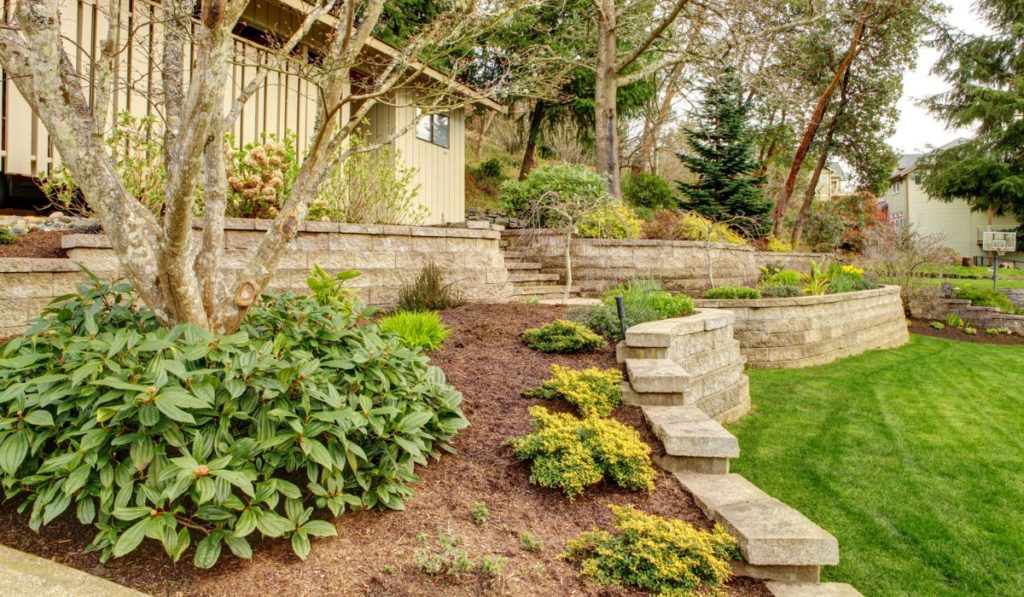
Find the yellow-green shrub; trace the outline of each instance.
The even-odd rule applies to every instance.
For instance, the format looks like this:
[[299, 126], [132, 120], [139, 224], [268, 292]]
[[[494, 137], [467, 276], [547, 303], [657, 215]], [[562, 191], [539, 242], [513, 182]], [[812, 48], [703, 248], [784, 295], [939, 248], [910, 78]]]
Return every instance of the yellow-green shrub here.
[[735, 540], [718, 525], [711, 531], [699, 530], [679, 519], [669, 519], [641, 512], [631, 505], [613, 506], [615, 534], [595, 529], [568, 542], [563, 557], [580, 563], [583, 574], [604, 585], [619, 586], [632, 586], [661, 594], [688, 595], [699, 590], [707, 590], [712, 594], [732, 577], [729, 560], [740, 556]]
[[726, 225], [714, 222], [694, 212], [687, 212], [682, 214], [675, 226], [674, 232], [677, 238], [686, 240], [722, 242], [741, 245], [746, 243], [745, 239]]
[[577, 227], [577, 235], [584, 238], [613, 239], [639, 239], [641, 235], [642, 222], [629, 207], [619, 201], [612, 201], [601, 207], [588, 212], [582, 219]]
[[603, 338], [580, 323], [567, 320], [556, 320], [540, 327], [526, 330], [523, 335], [523, 339], [531, 349], [547, 353], [575, 353], [590, 352], [607, 347], [607, 342]]
[[553, 377], [538, 387], [529, 389], [524, 393], [525, 397], [551, 399], [561, 398], [574, 405], [582, 416], [608, 416], [622, 401], [621, 383], [623, 374], [617, 369], [612, 368], [603, 370], [594, 367], [578, 370], [552, 363], [550, 371]]
[[771, 236], [766, 247], [767, 251], [772, 252], [792, 252], [792, 246], [784, 241], [783, 241], [774, 236]]
[[650, 449], [635, 430], [610, 418], [592, 417], [581, 419], [566, 413], [551, 413], [540, 406], [529, 409], [536, 431], [528, 435], [513, 439], [512, 444], [517, 459], [532, 460], [530, 482], [541, 486], [561, 489], [571, 500], [580, 494], [589, 486], [596, 484], [606, 477], [620, 487], [638, 490], [653, 489], [654, 471], [650, 459]]

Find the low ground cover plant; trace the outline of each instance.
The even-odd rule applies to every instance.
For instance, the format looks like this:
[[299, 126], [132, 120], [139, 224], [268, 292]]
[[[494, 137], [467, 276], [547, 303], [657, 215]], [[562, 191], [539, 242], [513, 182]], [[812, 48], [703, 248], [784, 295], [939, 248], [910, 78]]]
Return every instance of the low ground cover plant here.
[[217, 562], [224, 546], [238, 557], [251, 557], [250, 535], [289, 538], [295, 554], [304, 559], [310, 550], [310, 538], [335, 534], [335, 527], [322, 516], [362, 508], [400, 508], [413, 491], [414, 467], [450, 448], [449, 440], [468, 423], [460, 410], [461, 396], [425, 357], [363, 321], [368, 313], [340, 285], [351, 273], [331, 277], [318, 269], [310, 279], [311, 296], [266, 295], [235, 334], [218, 335], [186, 323], [164, 330], [128, 285], [94, 279], [77, 294], [57, 298], [27, 332], [0, 347], [0, 482], [7, 499], [16, 499], [34, 531], [68, 511], [98, 531], [88, 549], [101, 552], [102, 561], [134, 551], [147, 537], [160, 543], [174, 561], [195, 544], [194, 564], [205, 569]]
[[590, 352], [608, 347], [607, 342], [600, 336], [578, 322], [561, 319], [551, 322], [540, 327], [526, 330], [523, 336], [525, 342], [531, 349], [547, 353], [577, 353]]
[[451, 333], [451, 329], [444, 325], [438, 313], [434, 311], [400, 311], [392, 315], [382, 318], [378, 323], [381, 330], [397, 335], [405, 345], [411, 348], [417, 348], [427, 352], [438, 350]]
[[670, 519], [642, 512], [631, 505], [621, 506], [610, 505], [614, 515], [613, 532], [595, 529], [568, 542], [563, 558], [579, 563], [583, 574], [601, 584], [619, 587], [636, 587], [663, 595], [715, 594], [732, 576], [729, 560], [740, 557], [736, 541], [717, 524], [712, 531], [699, 530], [679, 519]]
[[447, 282], [441, 267], [431, 262], [424, 266], [415, 281], [401, 287], [399, 291], [398, 306], [401, 311], [438, 311], [457, 306], [463, 303], [462, 294], [456, 289], [453, 282]]
[[803, 290], [801, 286], [797, 285], [779, 285], [775, 286], [763, 286], [759, 289], [762, 298], [783, 298], [794, 297], [803, 295]]
[[635, 430], [611, 418], [591, 417], [580, 419], [568, 413], [550, 413], [547, 409], [537, 406], [529, 409], [535, 428], [533, 433], [510, 440], [517, 459], [531, 461], [530, 482], [543, 487], [560, 489], [570, 500], [583, 493], [585, 489], [606, 478], [620, 487], [637, 490], [653, 489], [654, 473], [650, 458], [650, 449]]
[[622, 340], [621, 328], [616, 303], [616, 296], [623, 296], [625, 323], [626, 328], [644, 322], [685, 316], [693, 313], [695, 309], [691, 298], [683, 294], [672, 294], [663, 290], [659, 281], [653, 278], [635, 278], [604, 293], [601, 304], [571, 309], [567, 313], [567, 317], [584, 325], [595, 332], [611, 340]]
[[552, 363], [551, 368], [552, 378], [546, 381], [540, 386], [526, 390], [523, 396], [531, 398], [562, 399], [573, 405], [582, 416], [609, 416], [622, 402], [621, 384], [623, 379], [620, 370], [612, 368], [603, 370], [594, 367], [578, 370]]
[[8, 228], [0, 225], [0, 245], [4, 245], [13, 244], [16, 240], [16, 235]]
[[710, 299], [756, 299], [761, 298], [761, 292], [756, 289], [742, 286], [721, 286], [712, 288], [705, 292], [705, 298]]

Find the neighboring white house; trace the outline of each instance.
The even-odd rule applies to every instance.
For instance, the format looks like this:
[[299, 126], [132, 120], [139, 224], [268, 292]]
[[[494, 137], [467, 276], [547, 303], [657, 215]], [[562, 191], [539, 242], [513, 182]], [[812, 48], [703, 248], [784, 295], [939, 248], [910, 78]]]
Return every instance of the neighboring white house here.
[[[947, 202], [931, 198], [921, 185], [921, 172], [918, 164], [925, 154], [908, 154], [901, 157], [895, 172], [891, 177], [889, 190], [881, 199], [885, 202], [890, 220], [901, 227], [909, 225], [922, 234], [938, 234], [944, 237], [946, 246], [956, 251], [961, 257], [976, 262], [988, 257], [981, 247], [982, 232], [988, 229], [1007, 230], [1015, 228], [1020, 224], [1016, 218], [1008, 215], [1000, 216], [971, 210], [968, 204], [962, 200]], [[1024, 260], [1024, 253], [1011, 253], [1006, 256], [1008, 260]]]
[[843, 194], [842, 185], [845, 178], [845, 173], [840, 164], [835, 161], [828, 161], [822, 170], [815, 191], [815, 201], [830, 201], [835, 197]]
[[[420, 116], [412, 89], [403, 89], [373, 109], [366, 126], [378, 139], [410, 127], [391, 143], [396, 154], [407, 166], [417, 169], [413, 183], [419, 186], [417, 200], [429, 210], [425, 225], [464, 221], [465, 110], [459, 108], [421, 117], [418, 126], [409, 127]], [[281, 68], [271, 69], [262, 87], [247, 101], [231, 133], [238, 147], [260, 139], [262, 132], [282, 137], [286, 131], [294, 131], [300, 152], [308, 146], [316, 110], [317, 88], [304, 77], [313, 49], [301, 44], [293, 58]], [[0, 133], [0, 208], [12, 188], [50, 171], [61, 163], [47, 132], [10, 79], [4, 76], [0, 92], [2, 119]], [[113, 113], [127, 111], [138, 118], [158, 109], [152, 99], [160, 93], [158, 35], [162, 25], [155, 16], [157, 5], [149, 0], [122, 0], [121, 15], [124, 47], [129, 48], [118, 66], [122, 77], [132, 81], [130, 88], [120, 87], [111, 99]], [[267, 47], [260, 43], [273, 33], [294, 31], [309, 7], [303, 0], [274, 0], [249, 3], [235, 31], [235, 63], [229, 84], [233, 90], [241, 90], [266, 61]], [[105, 13], [94, 0], [66, 0], [61, 10], [61, 25], [65, 35], [65, 47], [81, 74], [86, 97], [93, 97], [94, 83], [89, 65], [109, 29]], [[428, 66], [421, 69], [424, 84], [443, 86], [468, 99], [476, 96], [471, 90]], [[337, 19], [329, 14], [323, 16], [308, 36], [322, 39], [337, 26]], [[398, 51], [377, 39], [371, 39], [365, 52], [369, 58], [392, 55]], [[484, 98], [475, 103], [500, 112], [504, 107]], [[353, 81], [358, 81], [359, 67], [353, 69]], [[234, 94], [228, 92], [227, 101], [232, 101]]]

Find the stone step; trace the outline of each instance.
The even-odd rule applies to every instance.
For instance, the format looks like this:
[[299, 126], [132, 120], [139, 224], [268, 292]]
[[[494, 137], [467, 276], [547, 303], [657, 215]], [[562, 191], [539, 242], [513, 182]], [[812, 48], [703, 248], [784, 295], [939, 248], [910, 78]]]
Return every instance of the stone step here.
[[739, 447], [737, 439], [717, 422], [709, 417], [694, 404], [673, 406], [643, 406], [642, 410], [655, 435], [662, 441], [665, 453], [657, 459], [660, 466], [673, 472], [691, 471], [704, 473], [723, 474], [728, 472], [730, 459], [739, 457]]
[[757, 577], [790, 582], [817, 582], [820, 566], [839, 564], [838, 542], [834, 537], [795, 509], [768, 495], [738, 474], [707, 474], [680, 472], [675, 475], [706, 515], [720, 523], [735, 537], [745, 561], [739, 568]]
[[[525, 296], [530, 296], [554, 294], [560, 295], [564, 293], [565, 286], [560, 284], [514, 284], [512, 290], [512, 297]], [[574, 286], [570, 288], [570, 295], [578, 294], [579, 290], [579, 286]]]
[[0, 595], [74, 596], [115, 597], [144, 597], [145, 594], [107, 580], [43, 558], [0, 545]]
[[628, 346], [638, 348], [669, 347], [673, 336], [682, 335], [721, 328], [735, 323], [735, 314], [729, 311], [719, 310], [698, 310], [694, 314], [683, 317], [646, 322], [633, 326], [627, 330], [625, 341]]
[[766, 582], [766, 587], [771, 594], [776, 597], [862, 597], [862, 594], [849, 584], [843, 583], [787, 583], [775, 581]]
[[667, 359], [626, 359], [625, 363], [628, 378], [633, 389], [638, 393], [685, 393], [689, 386], [690, 376], [678, 365]]
[[509, 273], [509, 281], [515, 284], [526, 282], [557, 282], [559, 279], [559, 274], [555, 273], [547, 273], [532, 272], [528, 273]]
[[515, 270], [540, 270], [542, 266], [540, 263], [534, 262], [520, 261], [505, 259], [505, 268], [510, 271]]
[[533, 255], [530, 251], [512, 250], [502, 250], [503, 254], [506, 260], [510, 259], [529, 260]]
[[621, 388], [624, 403], [639, 406], [676, 406], [686, 403], [686, 399], [683, 393], [639, 393], [634, 390], [628, 381], [622, 381]]

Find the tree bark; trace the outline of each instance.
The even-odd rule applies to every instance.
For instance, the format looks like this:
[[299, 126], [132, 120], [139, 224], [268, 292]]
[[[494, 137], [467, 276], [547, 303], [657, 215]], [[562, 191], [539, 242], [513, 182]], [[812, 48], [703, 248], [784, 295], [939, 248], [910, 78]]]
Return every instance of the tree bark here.
[[867, 19], [871, 11], [873, 0], [866, 0], [853, 31], [850, 45], [848, 50], [829, 83], [819, 98], [797, 150], [781, 196], [776, 203], [773, 214], [773, 234], [777, 237], [781, 237], [786, 211], [794, 190], [799, 173], [819, 128], [827, 105], [840, 82], [845, 75], [847, 70], [862, 48], [861, 42], [865, 31]]
[[822, 146], [813, 173], [808, 186], [806, 189], [802, 204], [795, 220], [791, 238], [791, 245], [795, 248], [799, 245], [802, 235], [802, 229], [804, 225], [807, 214], [813, 202], [816, 192], [816, 188], [820, 179], [820, 175], [827, 161], [829, 146], [831, 142], [831, 134], [828, 134]]
[[613, 196], [622, 198], [618, 133], [617, 100], [618, 79], [616, 61], [617, 55], [616, 8], [613, 0], [602, 0], [599, 12], [598, 23], [598, 42], [595, 89], [595, 168], [598, 173], [606, 176], [609, 191]]
[[537, 100], [530, 114], [526, 143], [518, 179], [525, 180], [536, 164], [536, 157], [537, 145], [541, 128], [547, 111], [547, 103], [543, 100]]

